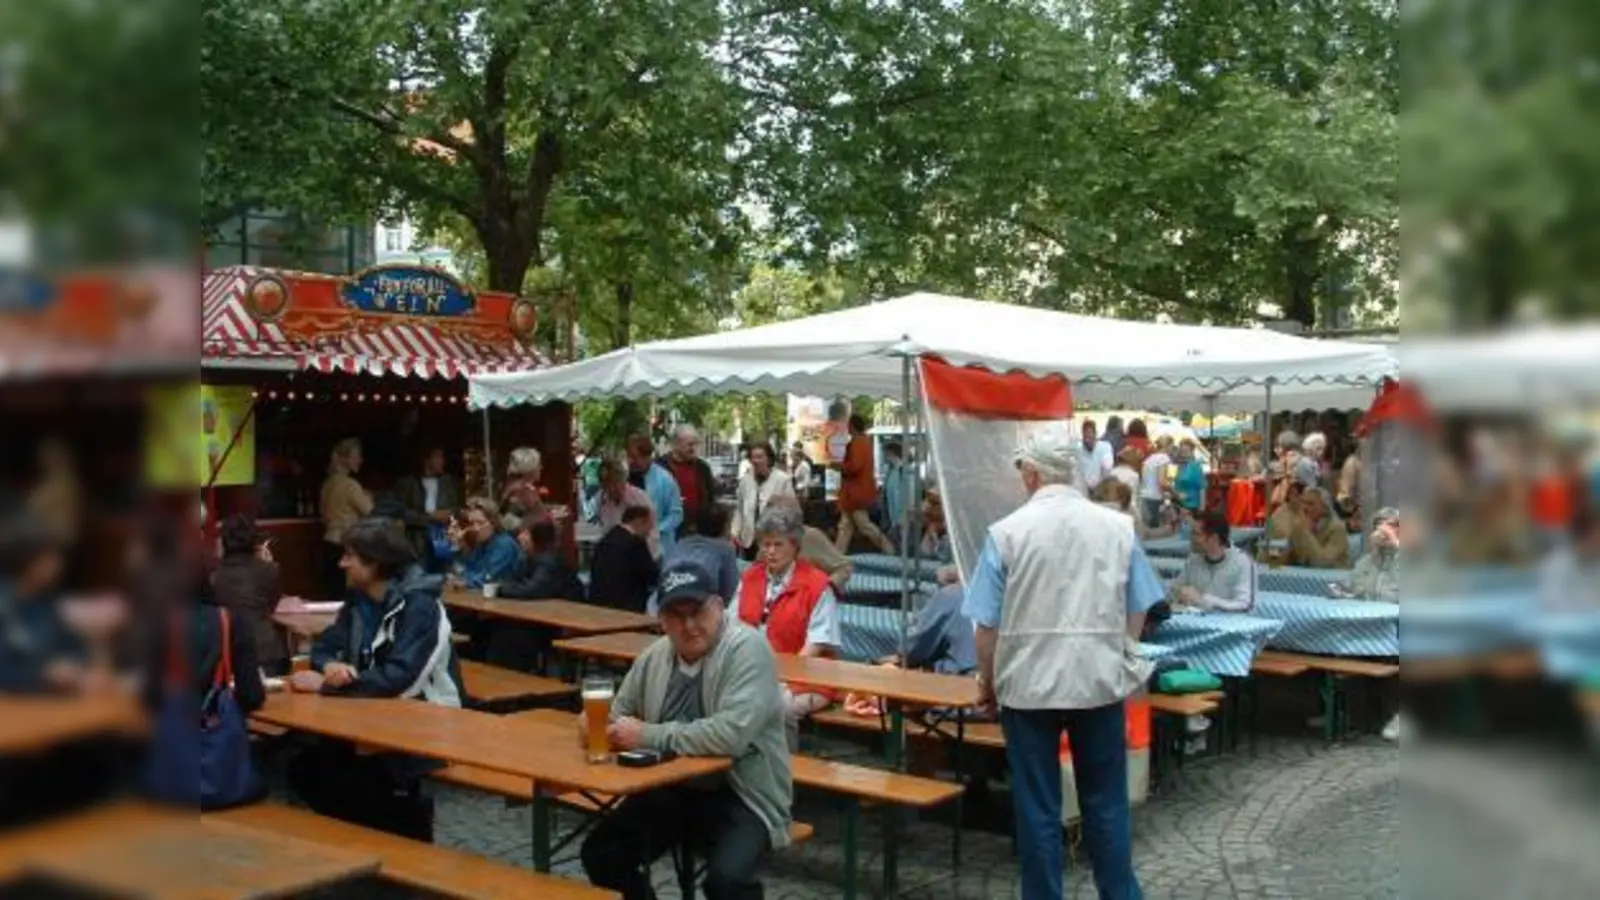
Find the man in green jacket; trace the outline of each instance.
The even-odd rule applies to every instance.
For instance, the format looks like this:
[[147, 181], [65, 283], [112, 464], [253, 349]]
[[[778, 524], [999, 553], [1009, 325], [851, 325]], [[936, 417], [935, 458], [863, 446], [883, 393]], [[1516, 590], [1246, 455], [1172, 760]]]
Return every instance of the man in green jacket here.
[[581, 849], [584, 868], [593, 885], [620, 892], [625, 900], [649, 900], [654, 897], [648, 877], [649, 864], [686, 838], [694, 840], [693, 850], [709, 862], [703, 891], [708, 900], [759, 900], [764, 894], [756, 869], [764, 855], [787, 844], [792, 802], [792, 779], [775, 658], [765, 637], [725, 613], [725, 598], [717, 596], [713, 577], [699, 563], [680, 559], [661, 573], [659, 615], [665, 634], [636, 659], [614, 698], [608, 735], [614, 750], [652, 749], [682, 755], [732, 758], [730, 771], [629, 798], [595, 827]]

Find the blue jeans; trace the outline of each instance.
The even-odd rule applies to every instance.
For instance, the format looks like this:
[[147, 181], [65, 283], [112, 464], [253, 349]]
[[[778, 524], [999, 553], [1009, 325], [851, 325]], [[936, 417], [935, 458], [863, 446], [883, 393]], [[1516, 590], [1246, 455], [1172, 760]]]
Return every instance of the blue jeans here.
[[1059, 737], [1065, 730], [1070, 743], [1084, 838], [1100, 900], [1143, 900], [1133, 869], [1124, 704], [1120, 702], [1088, 710], [1022, 710], [1002, 708], [1001, 719], [1012, 782], [1023, 900], [1062, 900], [1064, 889], [1065, 852], [1062, 831], [1062, 796]]

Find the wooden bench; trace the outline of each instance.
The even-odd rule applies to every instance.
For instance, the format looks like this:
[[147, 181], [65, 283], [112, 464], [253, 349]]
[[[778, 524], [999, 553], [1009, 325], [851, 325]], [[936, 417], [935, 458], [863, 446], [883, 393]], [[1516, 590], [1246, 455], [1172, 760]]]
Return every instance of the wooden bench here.
[[1401, 674], [1400, 664], [1341, 657], [1294, 653], [1279, 651], [1264, 651], [1256, 658], [1272, 665], [1304, 665], [1307, 671], [1318, 673], [1322, 679], [1321, 691], [1324, 713], [1324, 737], [1331, 741], [1345, 733], [1348, 716], [1346, 705], [1345, 681], [1350, 678], [1360, 678], [1372, 680], [1393, 678]]
[[618, 896], [614, 893], [555, 876], [544, 875], [449, 848], [432, 845], [317, 815], [309, 811], [268, 802], [222, 812], [205, 814], [205, 818], [222, 820], [239, 826], [370, 853], [382, 858], [379, 876], [406, 886], [469, 900], [498, 900], [509, 897], [537, 897], [541, 900], [601, 900]]
[[502, 706], [566, 698], [576, 692], [576, 686], [559, 680], [506, 669], [471, 660], [461, 660], [460, 665], [467, 698], [479, 707]]
[[[860, 808], [867, 806], [889, 806], [925, 810], [959, 799], [965, 791], [961, 784], [799, 755], [791, 757], [793, 784], [839, 796], [847, 801], [844, 829], [845, 898], [855, 898]], [[449, 766], [433, 775], [441, 781], [522, 801], [532, 801], [533, 785], [526, 780], [463, 766]], [[554, 798], [564, 806], [592, 814], [602, 812], [610, 799], [581, 793], [566, 793]], [[897, 879], [897, 846], [894, 833], [885, 829], [884, 882], [886, 891], [891, 892]], [[573, 714], [543, 708], [514, 715], [575, 730]], [[800, 843], [812, 836], [811, 826], [796, 822], [791, 828], [791, 843]], [[959, 859], [960, 823], [956, 819], [953, 855]]]
[[1308, 671], [1310, 667], [1305, 663], [1293, 660], [1279, 659], [1259, 655], [1252, 661], [1251, 670], [1251, 675], [1264, 675], [1278, 677], [1296, 677]]

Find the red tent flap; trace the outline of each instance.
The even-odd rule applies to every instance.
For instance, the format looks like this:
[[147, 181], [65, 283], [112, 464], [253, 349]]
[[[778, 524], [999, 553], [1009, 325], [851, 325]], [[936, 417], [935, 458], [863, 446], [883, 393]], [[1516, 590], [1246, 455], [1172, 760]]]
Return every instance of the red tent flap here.
[[923, 357], [920, 362], [924, 391], [930, 404], [942, 410], [987, 418], [1026, 420], [1057, 420], [1071, 417], [1073, 409], [1071, 385], [1063, 376], [1050, 376], [1039, 378], [1019, 372], [997, 373], [982, 368], [954, 366], [937, 357]]

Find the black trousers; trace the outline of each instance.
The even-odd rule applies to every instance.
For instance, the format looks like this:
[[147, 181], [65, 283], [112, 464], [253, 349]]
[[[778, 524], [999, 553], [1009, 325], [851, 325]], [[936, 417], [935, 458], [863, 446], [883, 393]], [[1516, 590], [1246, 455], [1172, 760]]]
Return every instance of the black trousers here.
[[592, 885], [622, 893], [623, 900], [653, 900], [656, 896], [649, 881], [648, 867], [662, 855], [689, 840], [689, 849], [709, 863], [703, 891], [708, 900], [762, 900], [764, 893], [756, 874], [758, 865], [770, 849], [770, 839], [765, 825], [727, 786], [715, 791], [680, 787], [649, 792], [623, 801], [618, 808], [599, 822], [582, 846], [582, 862]]
[[290, 788], [316, 813], [371, 828], [430, 843], [433, 836], [433, 800], [421, 792], [419, 779], [404, 781], [397, 779], [388, 760], [380, 755], [358, 755], [351, 745], [338, 742], [318, 742], [300, 752], [288, 765], [286, 773]]

